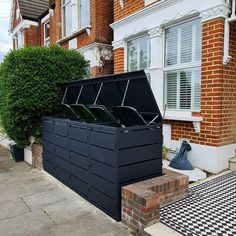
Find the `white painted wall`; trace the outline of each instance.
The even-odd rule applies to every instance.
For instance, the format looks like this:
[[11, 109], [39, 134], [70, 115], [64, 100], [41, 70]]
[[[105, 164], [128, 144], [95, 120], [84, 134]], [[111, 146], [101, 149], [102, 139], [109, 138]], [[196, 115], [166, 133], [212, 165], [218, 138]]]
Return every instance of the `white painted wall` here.
[[28, 147], [24, 148], [24, 161], [31, 165], [32, 165], [32, 164], [33, 160], [32, 162], [33, 157], [32, 159], [32, 154], [31, 147]]

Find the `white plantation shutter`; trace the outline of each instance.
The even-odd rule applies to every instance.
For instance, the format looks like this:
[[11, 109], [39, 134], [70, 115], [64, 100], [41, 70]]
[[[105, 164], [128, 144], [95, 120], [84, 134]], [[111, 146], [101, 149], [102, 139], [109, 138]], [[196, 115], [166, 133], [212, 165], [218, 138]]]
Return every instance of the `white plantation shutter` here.
[[199, 65], [201, 58], [202, 32], [201, 23], [199, 19], [197, 19], [183, 24], [166, 29], [165, 59], [165, 67], [167, 71], [165, 75], [166, 81], [166, 92], [165, 92], [167, 108], [175, 110], [198, 111], [200, 110], [201, 86], [201, 69]]
[[181, 46], [180, 51], [180, 63], [185, 63], [192, 62], [192, 58], [193, 40], [193, 25], [190, 23], [188, 23], [179, 29], [179, 31], [181, 35], [181, 41], [179, 42]]
[[167, 66], [176, 65], [177, 63], [177, 59], [178, 53], [177, 55], [178, 49], [178, 29], [176, 28], [171, 28], [166, 30], [166, 56], [165, 65]]
[[171, 72], [166, 74], [166, 85], [167, 89], [166, 93], [167, 101], [167, 108], [170, 109], [177, 109], [177, 73], [175, 72]]
[[179, 74], [180, 86], [180, 99], [179, 108], [184, 110], [188, 110], [191, 109], [191, 85], [192, 71], [181, 71], [177, 74]]

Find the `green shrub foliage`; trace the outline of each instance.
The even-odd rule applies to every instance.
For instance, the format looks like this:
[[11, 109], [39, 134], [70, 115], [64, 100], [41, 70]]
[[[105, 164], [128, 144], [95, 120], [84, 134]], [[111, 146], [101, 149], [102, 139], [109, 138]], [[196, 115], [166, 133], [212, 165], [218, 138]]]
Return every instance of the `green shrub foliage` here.
[[32, 135], [38, 140], [40, 140], [41, 134], [41, 120], [42, 116], [55, 115], [59, 113], [60, 106], [62, 95], [58, 84], [61, 83], [82, 79], [86, 76], [87, 70], [87, 63], [82, 55], [77, 52], [53, 46], [53, 47], [44, 48], [40, 47], [29, 47], [9, 52], [0, 66], [0, 117], [3, 128], [9, 137], [16, 142], [18, 146], [23, 147], [29, 145], [29, 139]]

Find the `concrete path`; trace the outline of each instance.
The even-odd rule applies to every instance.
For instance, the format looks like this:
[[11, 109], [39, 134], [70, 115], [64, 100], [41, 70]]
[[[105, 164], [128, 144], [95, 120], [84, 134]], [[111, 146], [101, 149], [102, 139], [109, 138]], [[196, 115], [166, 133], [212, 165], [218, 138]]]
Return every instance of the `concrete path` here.
[[33, 169], [25, 163], [15, 163], [10, 159], [8, 150], [0, 146], [0, 236], [24, 236], [28, 235], [39, 236], [68, 236], [72, 235], [81, 236], [122, 236], [131, 235], [129, 230], [121, 223], [116, 222], [68, 188], [52, 177], [45, 172]]

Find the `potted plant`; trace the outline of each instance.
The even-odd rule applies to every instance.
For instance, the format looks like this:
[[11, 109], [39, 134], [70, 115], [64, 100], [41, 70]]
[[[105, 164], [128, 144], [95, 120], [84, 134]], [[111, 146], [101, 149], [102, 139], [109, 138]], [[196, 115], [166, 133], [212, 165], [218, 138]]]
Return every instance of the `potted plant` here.
[[16, 146], [18, 145], [14, 143], [11, 143], [9, 144], [10, 148], [10, 152], [12, 157], [15, 161], [16, 162], [24, 161], [24, 149], [20, 147]]

